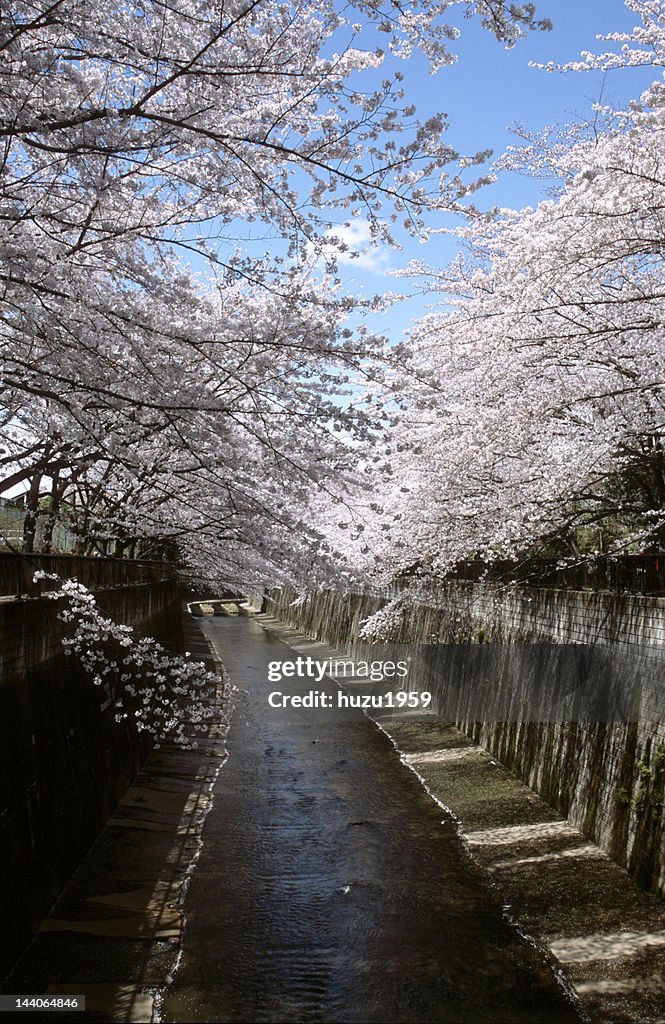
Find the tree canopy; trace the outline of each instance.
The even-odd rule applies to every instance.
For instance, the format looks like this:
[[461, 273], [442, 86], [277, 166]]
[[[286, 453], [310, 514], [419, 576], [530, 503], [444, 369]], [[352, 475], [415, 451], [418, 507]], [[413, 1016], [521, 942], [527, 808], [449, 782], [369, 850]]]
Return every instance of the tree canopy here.
[[[131, 3], [42, 0], [6, 6], [0, 15], [0, 130], [2, 141], [0, 268], [3, 371], [2, 494], [27, 487], [26, 547], [34, 543], [36, 517], [65, 518], [85, 549], [148, 554], [177, 549], [193, 571], [228, 583], [320, 577], [340, 570], [390, 576], [418, 565], [439, 573], [462, 558], [548, 551], [661, 549], [665, 543], [665, 456], [663, 450], [663, 78], [626, 110], [597, 110], [593, 124], [539, 137], [505, 155], [498, 166], [552, 174], [559, 190], [533, 209], [479, 211], [470, 206], [458, 235], [463, 252], [449, 268], [413, 265], [409, 273], [426, 276], [440, 307], [415, 326], [409, 347], [395, 346], [344, 323], [354, 303], [335, 280], [333, 223], [341, 214], [366, 218], [376, 239], [389, 240], [393, 224], [423, 233], [435, 211], [457, 210], [477, 185], [463, 171], [484, 159], [452, 151], [443, 114], [419, 123], [399, 72], [384, 72], [384, 52], [406, 59], [417, 47], [437, 70], [453, 60], [450, 12], [459, 5], [509, 46], [529, 29], [549, 27], [530, 4], [425, 0], [408, 8], [390, 0], [292, 2], [220, 0]], [[665, 64], [665, 8], [661, 0], [626, 0], [640, 22], [633, 32], [608, 37], [613, 52], [585, 56], [566, 70]], [[240, 238], [247, 231], [264, 240], [266, 253], [243, 250]]]
[[[474, 218], [458, 232], [463, 253], [446, 269], [412, 265], [411, 274], [426, 274], [439, 307], [413, 329], [417, 379], [401, 390], [402, 415], [379, 462], [386, 476], [363, 523], [356, 515], [354, 531], [367, 568], [388, 576], [402, 572], [443, 573], [459, 559], [594, 552], [662, 551], [665, 547], [665, 453], [663, 445], [665, 406], [664, 213], [665, 209], [664, 86], [660, 78], [626, 110], [599, 110], [595, 124], [550, 132], [505, 156], [500, 165], [554, 175], [558, 192], [532, 209], [494, 211]], [[629, 0], [627, 6], [642, 18], [633, 33], [607, 37], [621, 44], [621, 52], [586, 57], [568, 69], [665, 64], [665, 6], [657, 0]]]
[[[349, 447], [370, 436], [378, 424], [359, 396], [390, 356], [381, 341], [344, 330], [347, 300], [320, 271], [320, 256], [330, 252], [331, 211], [362, 211], [376, 233], [387, 233], [392, 217], [419, 231], [431, 209], [452, 206], [466, 192], [440, 116], [420, 125], [396, 75], [381, 79], [382, 54], [376, 43], [405, 58], [418, 46], [436, 69], [450, 60], [448, 12], [460, 0], [425, 0], [413, 7], [375, 0], [280, 2], [273, 0], [184, 0], [118, 3], [103, 0], [40, 0], [5, 5], [0, 14], [0, 128], [2, 161], [0, 239], [3, 383], [2, 494], [28, 481], [33, 538], [42, 480], [51, 488], [50, 514], [66, 515], [84, 545], [126, 550], [138, 538], [172, 539], [220, 578], [292, 573], [301, 542], [304, 572], [327, 559], [327, 546], [302, 514], [309, 496], [349, 463]], [[476, 0], [462, 5], [508, 45], [538, 22], [532, 5]], [[246, 224], [263, 225], [269, 250], [258, 259], [240, 251], [234, 239]]]

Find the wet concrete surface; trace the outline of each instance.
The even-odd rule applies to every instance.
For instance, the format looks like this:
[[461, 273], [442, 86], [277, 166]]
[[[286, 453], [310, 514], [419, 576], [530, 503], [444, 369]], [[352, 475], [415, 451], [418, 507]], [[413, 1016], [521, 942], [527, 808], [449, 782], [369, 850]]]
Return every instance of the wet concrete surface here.
[[181, 963], [159, 1006], [160, 1019], [166, 1022], [210, 1021], [215, 1022], [424, 1022], [512, 1024], [579, 1021], [579, 1014], [558, 983], [546, 953], [523, 938], [506, 920], [498, 894], [462, 845], [455, 822], [429, 797], [417, 777], [403, 764], [388, 737], [360, 712], [333, 708], [270, 708], [267, 696], [273, 690], [302, 695], [313, 689], [336, 694], [334, 682], [292, 678], [276, 683], [268, 682], [268, 662], [294, 659], [294, 651], [249, 619], [209, 620], [204, 627], [233, 681], [242, 688], [228, 738], [229, 759], [214, 785], [214, 805], [205, 825], [202, 850], [185, 901], [186, 922]]

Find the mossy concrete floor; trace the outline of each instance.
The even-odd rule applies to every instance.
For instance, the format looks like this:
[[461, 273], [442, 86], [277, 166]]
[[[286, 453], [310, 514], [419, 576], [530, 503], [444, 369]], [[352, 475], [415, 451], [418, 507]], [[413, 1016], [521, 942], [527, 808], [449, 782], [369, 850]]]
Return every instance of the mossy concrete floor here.
[[[665, 902], [639, 888], [629, 875], [486, 751], [434, 713], [372, 713], [372, 718], [391, 738], [404, 763], [417, 774], [434, 799], [457, 819], [460, 835], [470, 854], [490, 875], [501, 896], [505, 911], [521, 930], [558, 960], [562, 979], [577, 993], [582, 1012], [594, 1023], [642, 1022], [648, 1024], [665, 1021]], [[312, 639], [268, 615], [256, 615], [258, 621], [305, 657], [345, 659], [345, 653]], [[367, 690], [366, 679], [355, 686], [359, 693]], [[343, 688], [353, 691], [355, 685], [346, 679]]]

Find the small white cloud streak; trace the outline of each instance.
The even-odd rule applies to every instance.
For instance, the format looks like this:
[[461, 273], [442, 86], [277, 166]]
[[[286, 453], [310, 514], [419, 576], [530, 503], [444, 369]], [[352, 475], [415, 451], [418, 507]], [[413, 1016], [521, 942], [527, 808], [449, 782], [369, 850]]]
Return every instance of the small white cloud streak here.
[[384, 274], [388, 271], [390, 262], [390, 253], [385, 243], [375, 244], [372, 239], [369, 223], [364, 219], [358, 219], [330, 229], [326, 233], [327, 237], [335, 238], [339, 242], [348, 247], [347, 251], [340, 251], [333, 245], [330, 249], [330, 255], [336, 257], [338, 265], [353, 267], [376, 274]]

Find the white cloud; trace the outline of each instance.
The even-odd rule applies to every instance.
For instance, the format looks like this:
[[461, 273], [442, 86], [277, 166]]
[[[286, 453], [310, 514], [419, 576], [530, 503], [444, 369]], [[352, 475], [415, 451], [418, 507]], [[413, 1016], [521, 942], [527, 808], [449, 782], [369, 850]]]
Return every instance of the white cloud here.
[[335, 246], [330, 246], [330, 256], [336, 256], [339, 266], [346, 266], [377, 274], [383, 274], [388, 271], [390, 260], [390, 251], [385, 242], [379, 241], [375, 243], [372, 239], [369, 223], [366, 219], [359, 218], [330, 229], [326, 232], [326, 236], [335, 238], [348, 248], [344, 251], [339, 252]]

